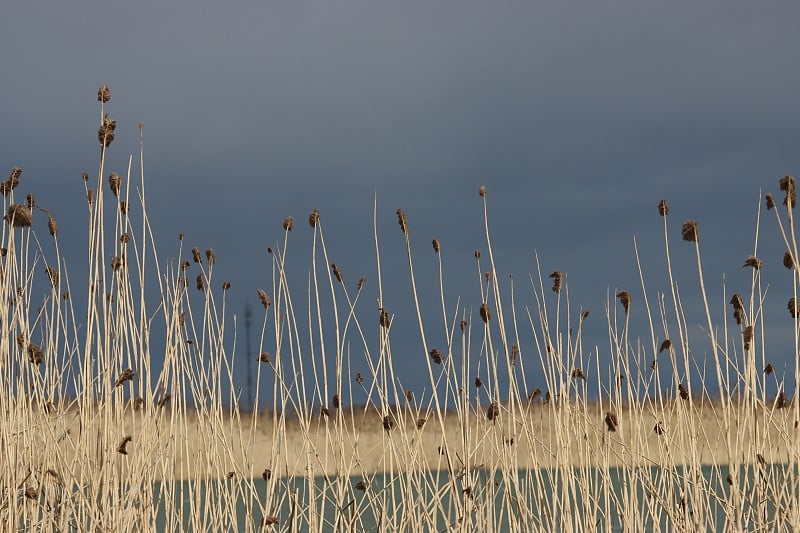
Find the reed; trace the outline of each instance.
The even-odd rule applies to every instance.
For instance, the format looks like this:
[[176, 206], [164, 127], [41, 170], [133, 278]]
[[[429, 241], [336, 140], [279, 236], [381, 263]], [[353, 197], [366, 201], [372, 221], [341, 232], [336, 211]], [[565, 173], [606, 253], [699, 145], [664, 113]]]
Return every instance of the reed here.
[[[769, 319], [794, 328], [794, 375], [782, 375], [766, 358], [764, 338], [768, 328], [758, 242], [762, 223], [759, 209], [754, 250], [742, 256], [752, 275], [749, 290], [724, 298], [731, 311], [716, 318], [702, 268], [701, 224], [691, 219], [680, 226], [681, 246], [693, 249], [697, 298], [682, 295], [673, 275], [671, 235], [678, 233], [663, 199], [656, 210], [662, 221], [667, 290], [650, 289], [634, 242], [639, 280], [608, 295], [603, 315], [609, 346], [588, 346], [583, 339], [588, 310], [571, 305], [568, 272], [543, 273], [538, 261], [525, 289], [497, 269], [489, 224], [490, 190], [479, 188], [484, 248], [474, 253], [477, 291], [446, 297], [447, 241], [431, 240], [438, 270], [436, 306], [424, 308], [418, 286], [414, 221], [401, 209], [396, 210], [400, 241], [379, 234], [377, 199], [374, 208], [375, 287], [343, 270], [326, 244], [324, 215], [314, 208], [305, 229], [285, 218], [282, 243], [269, 250], [269, 278], [249, 293], [261, 305], [258, 356], [237, 347], [235, 318], [226, 301], [232, 283], [215, 278], [216, 252], [188, 246], [180, 234], [175, 259], [163, 263], [147, 213], [141, 134], [138, 158], [130, 157], [127, 172], [109, 172], [105, 163], [118, 126], [106, 109], [112, 97], [107, 85], [98, 90], [100, 159], [95, 175], [83, 174], [88, 214], [86, 263], [70, 269], [61, 255], [56, 211], [14, 199], [23, 172], [16, 167], [0, 186], [3, 198], [0, 373], [1, 529], [150, 531], [154, 530], [425, 531], [797, 530], [800, 526], [799, 438], [800, 322], [797, 311], [798, 251], [793, 214], [796, 184], [789, 175], [778, 182], [784, 201], [765, 195], [766, 209], [786, 248], [783, 261], [794, 287], [786, 315]], [[395, 303], [384, 298], [386, 260], [405, 263], [418, 336], [411, 345], [393, 333]], [[256, 369], [256, 398], [252, 405], [242, 404], [232, 371], [237, 353]], [[292, 233], [313, 232], [307, 274], [289, 271]], [[405, 388], [396, 363], [406, 357], [427, 383], [421, 392]], [[703, 324], [688, 323], [687, 305], [702, 309]], [[374, 291], [377, 303], [362, 301], [366, 290]], [[47, 214], [47, 235], [37, 215]]]

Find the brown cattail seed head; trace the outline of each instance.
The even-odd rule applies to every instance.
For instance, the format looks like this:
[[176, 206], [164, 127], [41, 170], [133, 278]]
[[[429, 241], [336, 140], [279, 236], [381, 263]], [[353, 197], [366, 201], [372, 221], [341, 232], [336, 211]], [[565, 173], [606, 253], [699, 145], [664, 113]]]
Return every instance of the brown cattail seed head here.
[[616, 295], [623, 307], [626, 316], [629, 312], [630, 302], [630, 293], [627, 291], [620, 291]]
[[13, 167], [10, 174], [8, 179], [0, 184], [0, 192], [4, 196], [6, 196], [19, 185], [19, 180], [22, 170], [18, 167]]
[[343, 277], [341, 272], [337, 264], [335, 263], [331, 263], [331, 269], [334, 275], [339, 283], [343, 283]]
[[561, 288], [563, 278], [563, 274], [559, 271], [555, 271], [549, 276], [553, 281], [553, 286], [552, 288], [553, 292], [559, 293]]
[[52, 237], [56, 237], [58, 233], [58, 225], [52, 215], [48, 215], [48, 229], [49, 233]]
[[792, 256], [792, 254], [788, 251], [784, 253], [783, 260], [783, 265], [788, 269], [792, 269], [794, 266], [794, 262]]
[[357, 285], [357, 291], [361, 291], [366, 281], [365, 277], [361, 277], [358, 282]]
[[83, 177], [84, 182], [88, 182], [90, 177], [88, 173], [87, 172], [83, 172], [82, 175], [82, 179]]
[[3, 218], [13, 227], [30, 227], [32, 223], [32, 213], [30, 209], [23, 205], [19, 204], [10, 204], [7, 213]]
[[586, 377], [585, 374], [581, 368], [574, 368], [571, 374], [572, 379], [581, 379], [585, 381], [586, 381]]
[[605, 416], [604, 420], [606, 425], [609, 432], [615, 432], [617, 429], [619, 424], [617, 416], [613, 411], [608, 411]]
[[93, 189], [88, 189], [87, 192], [87, 199], [90, 206], [93, 206], [95, 194], [95, 190]]
[[119, 203], [120, 212], [124, 215], [128, 215], [128, 202], [122, 199]]
[[123, 455], [127, 455], [128, 453], [126, 449], [127, 444], [132, 441], [132, 437], [129, 435], [123, 438], [120, 442], [117, 448], [116, 452]]
[[359, 372], [357, 372], [355, 376], [355, 378], [356, 382], [360, 385], [363, 384], [363, 377], [361, 373]]
[[355, 484], [354, 488], [362, 492], [365, 492], [367, 488], [367, 484], [362, 480]]
[[202, 263], [202, 259], [200, 249], [197, 247], [193, 247], [192, 250], [193, 261], [196, 263], [200, 264]]
[[226, 291], [230, 289], [231, 287], [231, 283], [228, 281], [224, 281], [222, 287], [223, 291]]
[[332, 398], [332, 405], [334, 409], [339, 409], [340, 407], [340, 399], [338, 394], [334, 394]]
[[792, 209], [796, 204], [796, 184], [794, 178], [788, 175], [781, 179], [779, 183], [780, 189], [786, 193], [783, 204]]
[[406, 400], [409, 402], [413, 402], [414, 397], [413, 396], [413, 392], [410, 390], [406, 390], [404, 395], [405, 395]]
[[379, 322], [381, 327], [388, 329], [391, 323], [391, 319], [388, 313], [382, 306], [379, 310]]
[[741, 325], [744, 318], [744, 307], [742, 299], [739, 294], [734, 294], [731, 299], [730, 302], [734, 310], [734, 317], [738, 325]]
[[541, 395], [541, 389], [538, 387], [536, 387], [529, 393], [527, 398], [529, 402], [533, 402], [537, 397]]
[[204, 284], [203, 275], [199, 273], [196, 279], [196, 286], [199, 291], [204, 291]]
[[672, 344], [670, 340], [669, 339], [665, 339], [661, 344], [659, 348], [658, 353], [660, 353], [671, 348]]
[[432, 245], [435, 253], [439, 253], [440, 251], [440, 244], [438, 240], [434, 238], [432, 241]]
[[678, 385], [679, 394], [681, 399], [686, 400], [690, 399], [689, 398], [689, 391], [682, 383]]
[[658, 436], [663, 435], [665, 431], [664, 426], [660, 423], [662, 422], [657, 422], [654, 426], [653, 430]]
[[257, 289], [257, 293], [260, 300], [262, 304], [265, 309], [269, 308], [271, 304], [271, 301], [269, 297], [266, 292], [262, 289]]
[[259, 361], [265, 363], [270, 363], [271, 361], [271, 357], [269, 353], [267, 352], [262, 352], [259, 357]]
[[581, 321], [585, 320], [589, 316], [589, 312], [588, 310], [586, 311], [582, 311], [581, 316]]
[[765, 366], [764, 371], [764, 372], [766, 375], [770, 375], [774, 372], [774, 368], [772, 364], [770, 363], [769, 363]]
[[698, 232], [697, 221], [691, 220], [684, 223], [682, 227], [682, 239], [686, 241], [693, 242], [698, 242]]
[[115, 133], [114, 133], [116, 126], [116, 120], [111, 119], [107, 112], [104, 116], [102, 124], [98, 131], [98, 140], [102, 147], [108, 147], [114, 139]]
[[107, 103], [111, 98], [111, 94], [110, 90], [108, 86], [104, 84], [98, 90], [98, 101], [102, 103]]
[[267, 468], [262, 472], [262, 478], [264, 481], [268, 481], [272, 478], [272, 473], [271, 469]]
[[743, 339], [744, 349], [749, 352], [753, 336], [753, 331], [754, 329], [752, 325], [745, 327], [742, 333]]
[[475, 250], [477, 251], [474, 251], [474, 256], [476, 259], [480, 259], [481, 255], [481, 252], [479, 250]]
[[165, 392], [162, 397], [161, 397], [157, 403], [157, 407], [159, 408], [163, 408], [167, 405], [171, 398], [171, 394], [169, 392]]
[[35, 198], [34, 194], [30, 193], [29, 192], [26, 196], [26, 200], [28, 209], [32, 210], [35, 206]]
[[774, 198], [772, 194], [767, 194], [765, 197], [766, 209], [769, 210], [773, 209], [775, 207], [775, 203]]
[[485, 186], [481, 186], [479, 189], [479, 196], [481, 197], [485, 197], [487, 192], [487, 190]]
[[130, 237], [128, 233], [122, 233], [120, 237], [120, 242], [121, 244], [125, 244], [129, 243], [130, 239]]
[[393, 420], [388, 416], [384, 416], [382, 422], [384, 430], [389, 431], [393, 428], [394, 424]]
[[112, 270], [116, 272], [117, 271], [119, 270], [123, 263], [122, 257], [118, 256], [114, 256], [112, 259], [111, 264]]
[[29, 343], [27, 349], [28, 357], [29, 361], [33, 364], [38, 365], [42, 364], [43, 360], [43, 349], [39, 346], [33, 343]]
[[309, 219], [308, 219], [310, 227], [316, 227], [319, 222], [320, 217], [320, 213], [318, 209], [313, 209], [311, 213], [309, 215]]
[[116, 173], [112, 172], [109, 177], [108, 180], [112, 194], [117, 198], [121, 189], [121, 177]]
[[519, 348], [517, 344], [513, 344], [511, 348], [511, 351], [509, 356], [510, 358], [510, 362], [512, 366], [516, 364], [517, 359], [519, 355]]
[[483, 386], [483, 383], [480, 377], [476, 377], [474, 383], [477, 390]]
[[495, 421], [499, 418], [500, 412], [499, 406], [497, 402], [493, 401], [487, 408], [486, 413], [486, 418], [491, 421]]
[[284, 220], [283, 223], [283, 227], [285, 231], [291, 231], [293, 227], [293, 219], [291, 216], [287, 216]]
[[402, 209], [397, 209], [397, 213], [398, 222], [404, 235], [408, 235], [408, 231], [407, 218], [405, 214]]
[[441, 353], [438, 349], [434, 348], [429, 352], [430, 354], [431, 359], [437, 364], [441, 365], [443, 360], [442, 354]]
[[51, 283], [54, 288], [58, 286], [59, 280], [59, 273], [56, 268], [51, 266], [47, 266], [46, 270]]
[[667, 202], [663, 199], [659, 202], [658, 207], [659, 215], [663, 217], [665, 217], [669, 212], [669, 208]]
[[480, 316], [484, 323], [488, 323], [491, 319], [492, 316], [491, 311], [486, 303], [482, 303], [479, 312]]
[[212, 248], [208, 248], [205, 252], [208, 262], [209, 265], [214, 265], [216, 260], [216, 257], [214, 252]]
[[117, 379], [115, 383], [115, 388], [119, 387], [124, 383], [132, 380], [135, 374], [132, 369], [129, 368], [122, 371]]
[[763, 262], [755, 256], [748, 256], [743, 264], [743, 268], [747, 267], [751, 267], [759, 271], [763, 265]]
[[184, 260], [181, 265], [181, 269], [185, 272], [189, 268], [191, 264], [188, 260]]
[[424, 426], [427, 420], [426, 418], [422, 417], [421, 417], [416, 420], [416, 428], [418, 429], [422, 429]]
[[796, 298], [790, 298], [787, 305], [790, 315], [794, 318], [800, 317], [800, 305], [799, 307], [795, 299]]
[[775, 403], [775, 408], [778, 409], [783, 409], [787, 407], [788, 407], [789, 403], [788, 399], [785, 393], [784, 392], [780, 392], [777, 397]]

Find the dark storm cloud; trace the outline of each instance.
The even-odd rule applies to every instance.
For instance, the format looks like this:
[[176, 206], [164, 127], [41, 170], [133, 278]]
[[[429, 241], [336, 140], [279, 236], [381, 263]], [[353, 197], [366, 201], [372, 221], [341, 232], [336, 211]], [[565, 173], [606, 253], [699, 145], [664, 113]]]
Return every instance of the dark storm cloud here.
[[[108, 163], [116, 170], [127, 169], [128, 154], [138, 152], [137, 123], [143, 120], [148, 199], [152, 218], [169, 257], [179, 230], [203, 246], [213, 246], [236, 278], [236, 309], [268, 275], [269, 260], [263, 250], [281, 237], [280, 223], [288, 213], [300, 219], [317, 206], [349, 272], [374, 273], [371, 233], [373, 196], [377, 192], [382, 233], [400, 254], [393, 211], [400, 206], [407, 210], [419, 247], [438, 235], [453, 260], [449, 297], [477, 293], [470, 251], [482, 247], [477, 185], [488, 185], [494, 242], [501, 267], [523, 280], [534, 267], [534, 249], [546, 265], [568, 270], [580, 301], [591, 301], [598, 316], [608, 288], [639, 283], [632, 255], [632, 235], [638, 234], [646, 254], [661, 269], [657, 200], [668, 198], [678, 219], [698, 218], [708, 246], [709, 274], [720, 280], [720, 269], [738, 272], [746, 243], [751, 243], [759, 189], [775, 190], [779, 176], [797, 171], [800, 77], [795, 58], [800, 42], [794, 26], [800, 12], [792, 2], [664, 2], [347, 2], [217, 2], [54, 3], [45, 10], [19, 3], [5, 10], [0, 35], [2, 73], [0, 151], [5, 166], [22, 165], [28, 185], [49, 205], [83, 197], [80, 172], [96, 168], [97, 86], [108, 82], [114, 96], [109, 108], [121, 126]], [[80, 222], [84, 207], [59, 206], [62, 216]], [[406, 313], [408, 289], [400, 284], [398, 310]], [[233, 212], [224, 228], [208, 213]], [[597, 256], [620, 258], [599, 263]]]

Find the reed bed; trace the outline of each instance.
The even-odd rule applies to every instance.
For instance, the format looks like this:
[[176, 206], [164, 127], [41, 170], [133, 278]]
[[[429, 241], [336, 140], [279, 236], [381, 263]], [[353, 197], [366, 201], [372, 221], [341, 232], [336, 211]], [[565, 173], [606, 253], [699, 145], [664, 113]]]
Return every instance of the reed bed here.
[[[744, 260], [753, 278], [748, 292], [725, 297], [730, 312], [715, 320], [705, 287], [698, 222], [683, 223], [679, 240], [664, 200], [653, 213], [663, 218], [664, 266], [671, 283], [664, 292], [647, 287], [643, 268], [633, 286], [610, 295], [604, 309], [608, 346], [588, 346], [582, 338], [588, 311], [570, 305], [567, 273], [536, 270], [522, 289], [495, 268], [486, 187], [479, 189], [486, 246], [474, 255], [479, 290], [450, 302], [445, 295], [444, 245], [436, 240], [412, 244], [412, 222], [401, 208], [396, 213], [403, 246], [385, 252], [406, 263], [418, 334], [412, 353], [393, 334], [392, 302], [384, 301], [384, 251], [375, 210], [374, 238], [377, 304], [363, 301], [365, 281], [347, 278], [326, 245], [322, 215], [315, 209], [302, 224], [289, 217], [284, 221], [282, 244], [269, 249], [266, 283], [250, 290], [262, 326], [257, 357], [238, 347], [236, 318], [225, 303], [231, 284], [214, 276], [215, 252], [187, 246], [181, 235], [176, 257], [162, 263], [147, 214], [142, 146], [121, 175], [105, 167], [117, 124], [106, 111], [111, 91], [100, 87], [99, 167], [95, 176], [84, 175], [88, 219], [87, 264], [69, 268], [60, 253], [57, 214], [15, 196], [22, 172], [16, 168], [0, 187], [4, 200], [0, 377], [0, 435], [2, 490], [0, 517], [3, 530], [99, 531], [251, 530], [312, 531], [595, 531], [798, 530], [800, 523], [798, 363], [797, 246], [793, 216], [795, 180], [787, 176], [778, 182], [783, 198], [764, 197], [766, 212], [787, 248], [784, 263], [795, 290], [781, 323], [794, 330], [794, 367], [788, 381], [765, 359], [764, 348], [766, 290], [761, 283], [762, 262], [755, 253]], [[697, 303], [702, 305], [703, 323], [690, 324], [672, 269], [671, 249], [689, 246], [696, 256]], [[413, 261], [420, 253], [436, 254], [439, 309], [422, 311]], [[236, 352], [257, 370], [254, 404], [243, 404], [232, 372]], [[293, 231], [314, 233], [306, 272], [286, 268]], [[398, 343], [428, 383], [422, 391], [406, 390], [396, 366]], [[632, 331], [635, 314], [645, 331]], [[72, 297], [71, 287], [81, 287], [81, 298]]]

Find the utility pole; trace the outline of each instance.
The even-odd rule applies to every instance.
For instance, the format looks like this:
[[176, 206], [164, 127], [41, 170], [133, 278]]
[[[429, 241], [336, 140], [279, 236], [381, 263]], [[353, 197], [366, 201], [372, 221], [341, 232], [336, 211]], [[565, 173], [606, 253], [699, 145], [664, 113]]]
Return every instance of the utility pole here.
[[247, 381], [248, 403], [249, 408], [255, 411], [255, 407], [253, 405], [253, 363], [251, 337], [251, 323], [252, 313], [248, 302], [245, 306], [245, 310], [244, 314], [245, 318], [246, 340], [245, 358], [246, 362]]

